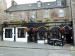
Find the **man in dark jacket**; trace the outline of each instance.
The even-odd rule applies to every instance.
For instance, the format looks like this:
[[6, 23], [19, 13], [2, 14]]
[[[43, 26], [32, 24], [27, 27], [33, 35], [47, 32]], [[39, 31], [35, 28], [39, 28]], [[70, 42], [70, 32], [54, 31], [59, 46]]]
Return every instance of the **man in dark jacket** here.
[[28, 31], [29, 36], [28, 37], [28, 42], [32, 42], [33, 41], [32, 38], [32, 32], [33, 28], [29, 28], [31, 29]]

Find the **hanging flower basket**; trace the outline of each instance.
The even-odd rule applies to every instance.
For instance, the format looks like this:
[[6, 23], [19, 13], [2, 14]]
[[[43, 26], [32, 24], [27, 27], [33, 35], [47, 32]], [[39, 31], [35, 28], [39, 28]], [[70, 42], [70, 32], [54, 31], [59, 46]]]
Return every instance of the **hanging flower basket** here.
[[60, 19], [57, 17], [53, 17], [54, 22], [55, 21], [58, 21]]
[[69, 17], [65, 16], [64, 19], [64, 21], [68, 21], [69, 19]]
[[42, 20], [40, 19], [35, 20], [38, 22], [42, 22]]

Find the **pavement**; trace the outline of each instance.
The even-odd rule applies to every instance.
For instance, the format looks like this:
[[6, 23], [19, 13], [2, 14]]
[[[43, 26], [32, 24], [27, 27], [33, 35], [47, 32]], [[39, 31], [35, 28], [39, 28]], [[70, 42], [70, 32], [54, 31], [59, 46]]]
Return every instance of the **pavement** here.
[[43, 44], [33, 43], [29, 43], [21, 42], [17, 42], [5, 41], [0, 41], [0, 47], [7, 47], [16, 48], [20, 48], [33, 49], [40, 49], [53, 50], [70, 50], [75, 51], [75, 46], [68, 45], [60, 46], [52, 46], [47, 44]]
[[4, 41], [0, 41], [0, 56], [75, 56], [75, 47], [70, 45], [60, 46], [53, 46], [46, 44], [30, 43], [18, 42]]
[[74, 46], [65, 46], [61, 47], [57, 46], [52, 46], [45, 44], [29, 43], [16, 42], [2, 41], [0, 43], [0, 56], [75, 56], [75, 51]]
[[19, 48], [12, 48], [4, 47], [0, 47], [0, 56], [75, 56], [75, 51], [62, 50], [47, 50], [41, 49], [43, 50], [39, 49], [31, 49]]

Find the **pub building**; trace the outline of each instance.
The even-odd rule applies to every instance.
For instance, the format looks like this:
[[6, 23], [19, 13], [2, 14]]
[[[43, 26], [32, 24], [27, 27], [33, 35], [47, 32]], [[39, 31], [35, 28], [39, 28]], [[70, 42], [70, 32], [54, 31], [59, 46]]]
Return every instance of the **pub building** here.
[[67, 0], [58, 0], [51, 2], [47, 2], [37, 1], [37, 3], [22, 4], [18, 5], [14, 0], [10, 1], [12, 2], [11, 5], [13, 6], [9, 7], [6, 11], [5, 9], [6, 13], [7, 13], [19, 18], [20, 18], [20, 21], [19, 21], [15, 19], [14, 18], [15, 22], [14, 21], [10, 22], [3, 23], [3, 41], [9, 41], [22, 42], [26, 42], [30, 43], [31, 42], [44, 44], [45, 42], [45, 44], [56, 45], [62, 46], [66, 44], [71, 44], [69, 45], [73, 44], [73, 29], [72, 25], [73, 26], [71, 17], [70, 12], [70, 8], [67, 3], [69, 1]]

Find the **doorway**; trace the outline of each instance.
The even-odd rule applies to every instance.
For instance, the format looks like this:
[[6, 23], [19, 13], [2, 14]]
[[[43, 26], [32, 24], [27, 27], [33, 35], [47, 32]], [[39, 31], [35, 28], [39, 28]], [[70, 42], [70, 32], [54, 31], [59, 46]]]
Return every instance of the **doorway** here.
[[28, 33], [27, 35], [26, 28], [27, 27], [16, 27], [16, 42], [28, 42], [27, 39]]

